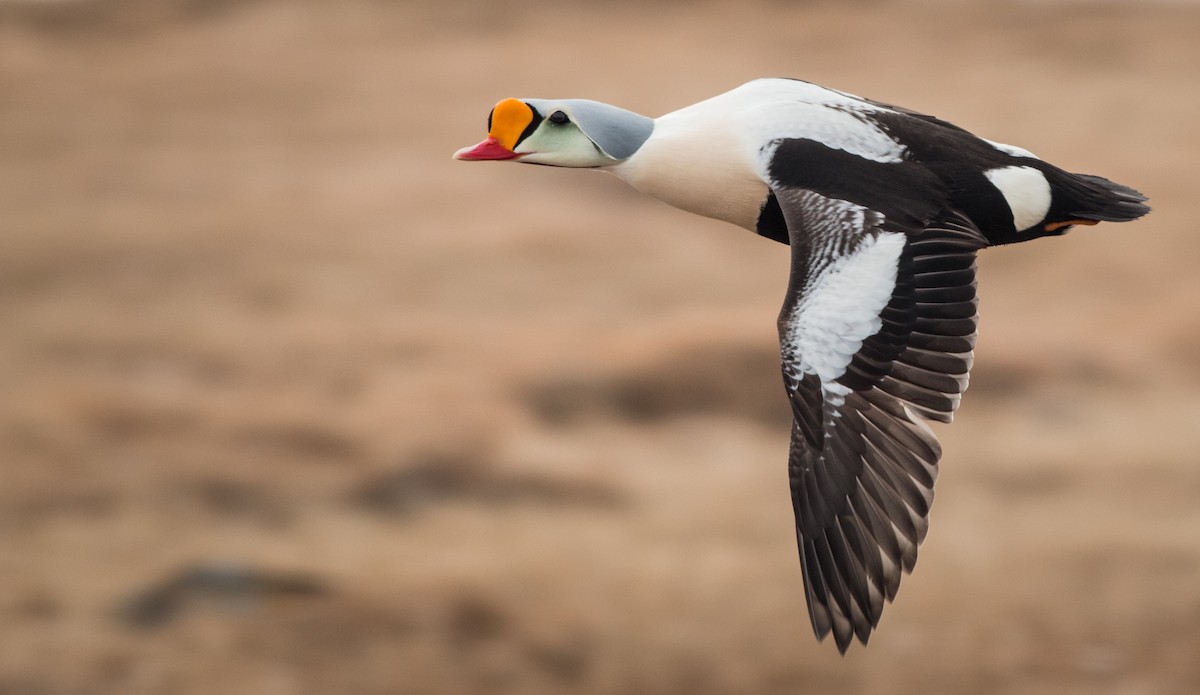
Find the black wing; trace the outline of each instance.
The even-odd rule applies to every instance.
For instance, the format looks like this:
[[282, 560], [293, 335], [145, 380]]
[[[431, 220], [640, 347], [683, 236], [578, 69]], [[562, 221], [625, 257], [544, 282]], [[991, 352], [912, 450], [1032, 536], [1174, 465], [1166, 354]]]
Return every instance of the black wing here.
[[964, 215], [947, 209], [914, 226], [911, 215], [889, 217], [864, 206], [805, 189], [777, 187], [773, 188], [788, 226], [793, 255], [791, 280], [779, 323], [783, 372], [794, 415], [789, 472], [806, 596], [815, 634], [821, 639], [831, 632], [843, 653], [855, 636], [865, 645], [886, 603], [895, 597], [902, 572], [911, 571], [925, 533], [941, 449], [923, 417], [949, 422], [966, 386], [976, 332], [975, 252], [988, 242]]

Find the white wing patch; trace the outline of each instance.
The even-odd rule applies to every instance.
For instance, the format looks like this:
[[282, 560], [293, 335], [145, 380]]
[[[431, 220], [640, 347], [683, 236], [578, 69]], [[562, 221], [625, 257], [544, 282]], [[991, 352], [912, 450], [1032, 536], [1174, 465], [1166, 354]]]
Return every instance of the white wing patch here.
[[[754, 122], [758, 127], [753, 134], [758, 142], [771, 142], [783, 139], [810, 139], [833, 149], [841, 150], [875, 162], [888, 163], [901, 163], [906, 149], [890, 135], [859, 114], [866, 110], [800, 102], [783, 102], [770, 105]], [[765, 159], [769, 162], [771, 151]]]
[[749, 82], [726, 94], [752, 104], [762, 104], [765, 112], [756, 120], [760, 125], [757, 142], [770, 142], [782, 139], [805, 138], [876, 162], [897, 163], [902, 161], [906, 150], [897, 140], [862, 115], [885, 110], [855, 95], [802, 81], [773, 78], [766, 78]]
[[1043, 173], [1033, 167], [1023, 166], [1009, 166], [984, 172], [989, 181], [1001, 192], [1011, 210], [1015, 228], [1019, 231], [1027, 229], [1043, 221], [1051, 206], [1051, 188]]
[[1028, 150], [1015, 146], [1002, 143], [981, 138], [996, 149], [1013, 156], [1040, 159]]
[[[898, 264], [906, 239], [904, 233], [882, 232], [863, 239], [855, 250], [824, 265], [809, 281], [787, 322], [784, 344], [799, 371], [818, 376], [827, 395], [840, 399], [849, 390], [833, 381], [843, 374], [865, 339], [879, 331], [882, 325], [880, 314], [889, 302], [896, 283]], [[836, 201], [848, 208], [866, 209], [848, 202]]]

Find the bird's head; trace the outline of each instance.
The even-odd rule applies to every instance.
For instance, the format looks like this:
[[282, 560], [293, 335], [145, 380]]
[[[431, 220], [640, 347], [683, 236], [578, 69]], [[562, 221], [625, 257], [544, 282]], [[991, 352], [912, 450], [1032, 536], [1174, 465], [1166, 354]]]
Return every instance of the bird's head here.
[[488, 137], [478, 144], [456, 151], [453, 158], [461, 160], [514, 160], [527, 163], [566, 167], [589, 168], [611, 166], [627, 159], [646, 141], [654, 128], [654, 121], [647, 117], [600, 102], [574, 99], [563, 100], [519, 99], [508, 98], [498, 103], [488, 116]]

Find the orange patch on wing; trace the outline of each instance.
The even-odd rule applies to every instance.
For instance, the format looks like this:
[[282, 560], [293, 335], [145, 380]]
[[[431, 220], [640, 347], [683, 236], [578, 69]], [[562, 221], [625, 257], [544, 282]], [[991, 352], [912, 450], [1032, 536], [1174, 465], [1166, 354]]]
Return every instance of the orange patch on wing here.
[[1076, 225], [1094, 225], [1099, 224], [1097, 220], [1075, 219], [1071, 220], [1049, 223], [1043, 226], [1046, 231], [1054, 231], [1065, 226]]
[[494, 138], [502, 145], [510, 150], [514, 149], [519, 137], [532, 121], [534, 114], [532, 108], [518, 99], [510, 98], [497, 103], [492, 114], [492, 124], [488, 135]]

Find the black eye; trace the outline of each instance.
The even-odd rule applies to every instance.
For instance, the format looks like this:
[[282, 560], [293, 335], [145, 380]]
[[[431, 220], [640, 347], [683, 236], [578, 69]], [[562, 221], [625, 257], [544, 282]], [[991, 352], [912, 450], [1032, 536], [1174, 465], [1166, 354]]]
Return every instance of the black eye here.
[[563, 111], [559, 110], [552, 113], [548, 118], [550, 122], [556, 125], [562, 125], [569, 122], [569, 118]]

